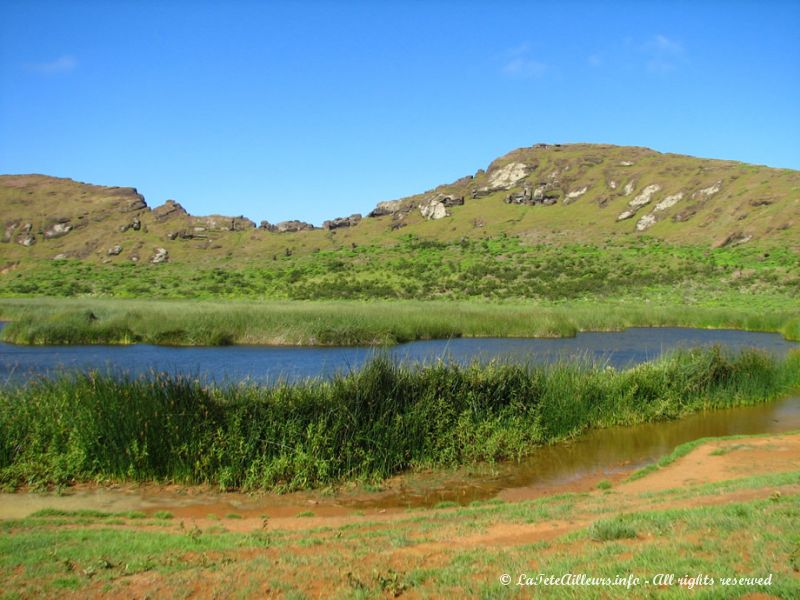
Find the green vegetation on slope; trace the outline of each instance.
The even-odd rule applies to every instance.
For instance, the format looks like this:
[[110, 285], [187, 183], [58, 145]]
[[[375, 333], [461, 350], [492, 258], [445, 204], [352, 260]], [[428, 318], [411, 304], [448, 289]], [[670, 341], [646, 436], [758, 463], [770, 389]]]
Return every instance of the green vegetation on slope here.
[[[409, 236], [394, 248], [372, 246], [282, 259], [268, 267], [187, 269], [181, 265], [121, 265], [101, 266], [75, 261], [46, 262], [38, 269], [8, 274], [0, 283], [0, 295], [29, 297], [0, 300], [0, 318], [13, 320], [3, 331], [3, 339], [19, 343], [147, 343], [211, 345], [237, 343], [308, 344], [392, 343], [420, 339], [465, 336], [570, 336], [578, 331], [619, 329], [629, 326], [676, 326], [727, 327], [780, 332], [789, 339], [800, 339], [800, 265], [793, 250], [777, 249], [768, 252], [747, 246], [711, 250], [697, 246], [672, 246], [649, 238], [622, 245], [528, 246], [511, 237], [452, 243], [426, 242]], [[131, 301], [140, 295], [165, 301]], [[77, 297], [69, 300], [42, 299], [38, 296]]]
[[97, 265], [75, 261], [47, 261], [29, 269], [11, 272], [0, 278], [0, 296], [95, 296], [128, 298], [327, 299], [536, 299], [548, 300], [670, 294], [670, 299], [682, 304], [694, 298], [732, 292], [750, 295], [800, 295], [800, 261], [795, 250], [741, 246], [711, 250], [706, 247], [670, 245], [651, 238], [641, 238], [627, 243], [544, 245], [528, 245], [513, 236], [451, 242], [426, 241], [408, 235], [392, 247], [372, 245], [286, 257], [252, 266], [221, 265], [213, 268], [195, 264], [189, 272], [185, 265]]
[[751, 351], [730, 358], [717, 349], [683, 352], [624, 371], [573, 364], [543, 366], [475, 365], [467, 368], [443, 364], [409, 369], [378, 358], [362, 370], [327, 381], [315, 380], [293, 385], [217, 387], [165, 375], [133, 380], [89, 373], [0, 390], [0, 480], [6, 484], [59, 483], [97, 479], [157, 480], [217, 484], [222, 487], [265, 488], [284, 490], [313, 487], [351, 479], [381, 479], [410, 468], [456, 465], [488, 460], [517, 459], [538, 445], [580, 434], [584, 429], [673, 418], [692, 411], [766, 401], [800, 384], [800, 353], [779, 360]]

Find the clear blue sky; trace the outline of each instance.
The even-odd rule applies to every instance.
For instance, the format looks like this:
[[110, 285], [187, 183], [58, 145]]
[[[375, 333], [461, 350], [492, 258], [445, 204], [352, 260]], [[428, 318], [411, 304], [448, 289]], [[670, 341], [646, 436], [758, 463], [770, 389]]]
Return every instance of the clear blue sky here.
[[197, 2], [0, 2], [0, 173], [38, 172], [106, 185], [136, 186], [153, 206], [173, 197], [195, 214], [224, 213], [274, 221], [297, 217], [312, 221], [369, 210], [376, 202], [419, 192], [485, 167], [490, 160], [512, 149], [538, 142], [602, 142], [800, 169], [800, 2], [460, 2], [327, 2], [315, 3]]

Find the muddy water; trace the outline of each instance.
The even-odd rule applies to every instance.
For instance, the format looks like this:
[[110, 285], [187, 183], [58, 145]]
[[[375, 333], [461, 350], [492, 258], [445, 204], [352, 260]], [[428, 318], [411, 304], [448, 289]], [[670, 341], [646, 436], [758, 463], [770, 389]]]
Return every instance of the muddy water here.
[[136, 510], [151, 514], [159, 510], [170, 510], [177, 517], [205, 518], [211, 513], [221, 518], [230, 513], [248, 516], [292, 517], [303, 511], [311, 511], [317, 516], [347, 515], [359, 510], [367, 514], [430, 506], [443, 501], [454, 501], [462, 504], [485, 499], [521, 500], [564, 491], [585, 491], [591, 489], [602, 479], [617, 479], [635, 469], [654, 462], [680, 444], [700, 438], [739, 434], [778, 433], [800, 429], [800, 395], [765, 405], [714, 411], [695, 415], [676, 421], [592, 431], [574, 441], [539, 449], [522, 462], [455, 472], [411, 474], [393, 479], [381, 491], [367, 492], [360, 490], [341, 491], [331, 496], [317, 493], [254, 496], [236, 493], [219, 493], [203, 489], [149, 486], [123, 486], [108, 488], [67, 490], [63, 495], [47, 494], [0, 494], [0, 518], [19, 518], [43, 508], [57, 508], [67, 510], [92, 509], [113, 512]]

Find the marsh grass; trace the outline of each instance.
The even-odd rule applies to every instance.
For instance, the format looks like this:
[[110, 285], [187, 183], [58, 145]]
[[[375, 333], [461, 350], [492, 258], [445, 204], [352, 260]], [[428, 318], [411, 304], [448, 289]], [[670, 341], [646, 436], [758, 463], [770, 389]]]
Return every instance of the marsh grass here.
[[0, 482], [9, 485], [69, 484], [75, 481], [102, 479], [216, 484], [222, 488], [290, 490], [325, 486], [346, 480], [377, 481], [407, 469], [454, 466], [485, 461], [517, 460], [537, 446], [578, 435], [586, 429], [669, 419], [698, 410], [764, 402], [800, 384], [800, 352], [779, 360], [751, 350], [732, 356], [716, 348], [681, 352], [624, 371], [573, 363], [533, 366], [498, 364], [463, 366], [443, 363], [413, 368], [378, 357], [361, 370], [326, 380], [311, 380], [298, 384], [210, 386], [192, 379], [160, 374], [135, 379], [88, 373], [0, 388]]
[[790, 339], [800, 339], [800, 314], [795, 301], [778, 300], [767, 306], [741, 295], [733, 305], [688, 305], [683, 302], [643, 302], [636, 300], [546, 302], [412, 301], [309, 301], [223, 302], [174, 300], [34, 299], [0, 299], [0, 318], [11, 320], [0, 332], [3, 341], [24, 344], [118, 344], [145, 343], [167, 345], [214, 346], [236, 344], [307, 345], [386, 345], [423, 339], [443, 339], [461, 337], [570, 337], [581, 331], [610, 331], [633, 327], [677, 326], [778, 332]]

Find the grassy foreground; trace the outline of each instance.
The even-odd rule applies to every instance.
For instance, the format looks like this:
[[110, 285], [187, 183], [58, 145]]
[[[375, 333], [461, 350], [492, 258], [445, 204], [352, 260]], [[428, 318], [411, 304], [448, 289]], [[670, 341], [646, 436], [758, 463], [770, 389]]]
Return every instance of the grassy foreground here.
[[570, 337], [581, 331], [610, 331], [636, 326], [676, 326], [738, 329], [777, 332], [792, 340], [800, 340], [800, 310], [794, 298], [733, 296], [697, 305], [676, 302], [629, 300], [491, 303], [474, 301], [273, 301], [257, 302], [159, 300], [73, 299], [0, 299], [0, 319], [12, 320], [0, 333], [2, 340], [22, 344], [141, 343], [185, 345], [263, 344], [284, 345], [334, 345], [389, 344], [424, 339], [460, 337]]
[[[747, 440], [707, 442], [709, 451], [677, 469], [682, 475], [669, 486], [657, 480], [650, 483], [658, 491], [642, 491], [624, 483], [585, 493], [573, 493], [511, 503], [494, 500], [473, 502], [470, 506], [335, 518], [273, 518], [269, 515], [222, 520], [156, 513], [43, 510], [24, 518], [0, 520], [0, 575], [4, 580], [3, 598], [57, 597], [183, 597], [190, 590], [201, 590], [200, 597], [360, 598], [415, 597], [438, 598], [517, 598], [530, 596], [552, 598], [797, 598], [800, 593], [800, 472], [788, 468], [756, 468], [765, 451], [797, 452], [791, 436], [773, 436], [760, 442]], [[566, 573], [604, 579], [612, 584], [529, 586], [526, 578], [559, 577]], [[713, 482], [698, 482], [709, 470], [718, 474]], [[725, 468], [726, 454], [736, 455]]]
[[12, 487], [22, 484], [63, 484], [81, 480], [175, 481], [185, 483], [210, 483], [229, 488], [292, 490], [327, 485], [350, 479], [381, 479], [408, 469], [518, 458], [540, 445], [578, 434], [588, 428], [669, 419], [694, 411], [767, 401], [800, 384], [800, 352], [780, 360], [750, 350], [731, 357], [716, 348], [681, 352], [625, 371], [574, 364], [539, 366], [497, 365], [462, 367], [444, 364], [410, 369], [379, 358], [357, 372], [326, 381], [314, 380], [295, 385], [210, 387], [193, 380], [163, 375], [137, 379], [120, 379], [105, 375], [85, 374], [0, 390], [0, 482]]

